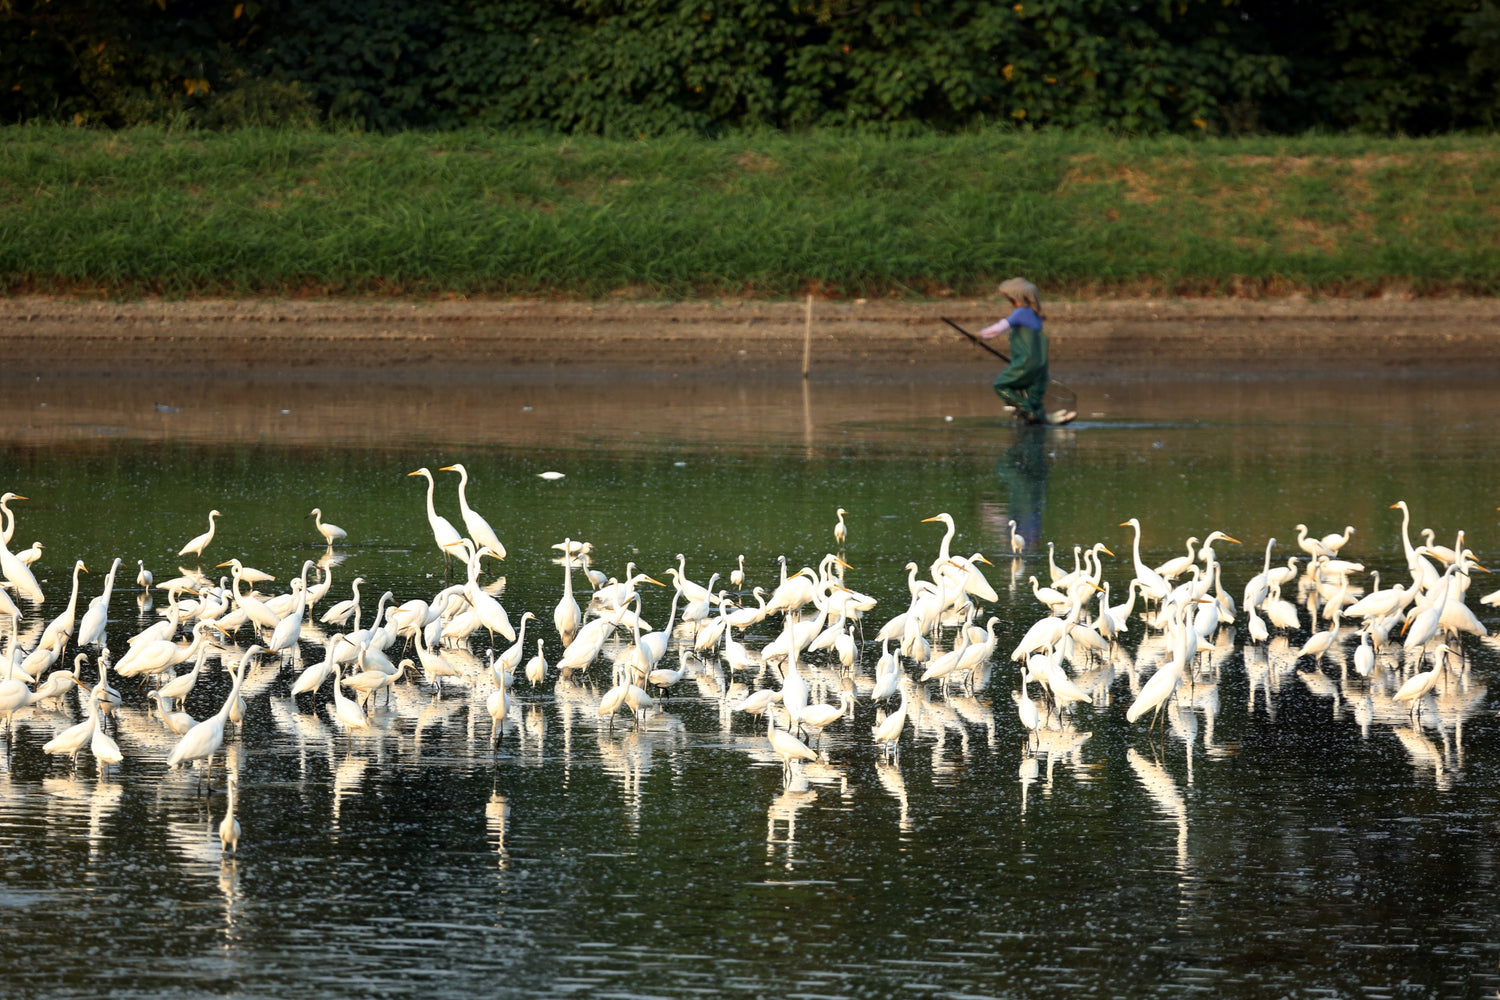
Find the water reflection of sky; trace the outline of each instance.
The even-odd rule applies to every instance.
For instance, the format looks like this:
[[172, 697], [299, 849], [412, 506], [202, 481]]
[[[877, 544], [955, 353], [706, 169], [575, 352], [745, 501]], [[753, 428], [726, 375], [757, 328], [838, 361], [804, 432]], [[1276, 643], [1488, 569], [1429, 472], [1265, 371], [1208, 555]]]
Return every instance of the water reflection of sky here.
[[[506, 607], [538, 614], [548, 645], [561, 576], [544, 551], [562, 536], [598, 538], [595, 564], [616, 575], [632, 560], [658, 575], [685, 550], [690, 578], [728, 573], [745, 550], [753, 584], [775, 587], [776, 555], [815, 566], [837, 505], [854, 510], [845, 582], [876, 597], [852, 672], [822, 653], [799, 665], [815, 703], [856, 692], [856, 714], [807, 737], [821, 755], [784, 778], [761, 719], [734, 710], [750, 691], [781, 684], [781, 668], [754, 655], [776, 635], [768, 622], [736, 634], [751, 652], [740, 670], [712, 650], [667, 654], [686, 673], [639, 727], [598, 717], [608, 666], [533, 690], [519, 678], [496, 746], [491, 746], [487, 641], [474, 640], [443, 693], [398, 683], [367, 731], [344, 731], [287, 686], [301, 667], [256, 666], [246, 683], [249, 717], [229, 738], [244, 837], [239, 858], [223, 858], [217, 835], [226, 797], [199, 794], [191, 772], [162, 773], [174, 741], [132, 683], [111, 726], [128, 759], [101, 779], [86, 752], [75, 772], [39, 749], [79, 711], [41, 706], [19, 712], [0, 770], [0, 947], [52, 957], [15, 973], [16, 996], [84, 992], [87, 970], [104, 967], [117, 991], [199, 994], [235, 983], [259, 993], [624, 992], [1008, 993], [1084, 987], [1144, 994], [1208, 988], [1227, 995], [1374, 991], [1403, 979], [1434, 995], [1466, 996], [1495, 989], [1493, 821], [1500, 790], [1489, 687], [1496, 645], [1467, 635], [1443, 677], [1415, 706], [1393, 700], [1402, 682], [1433, 661], [1382, 648], [1368, 677], [1355, 670], [1352, 626], [1319, 662], [1297, 655], [1324, 589], [1286, 587], [1302, 627], [1251, 642], [1243, 618], [1218, 632], [1153, 729], [1124, 723], [1125, 707], [1172, 654], [1136, 614], [1123, 640], [1065, 664], [1088, 700], [1025, 739], [1015, 713], [1019, 671], [1008, 653], [1040, 611], [1027, 578], [1049, 578], [1045, 541], [1070, 570], [1074, 548], [1105, 540], [1112, 604], [1122, 601], [1131, 558], [1126, 516], [1140, 516], [1154, 561], [1178, 554], [1178, 538], [1224, 527], [1246, 543], [1218, 549], [1230, 593], [1259, 568], [1268, 534], [1290, 555], [1297, 520], [1331, 530], [1353, 521], [1358, 558], [1390, 580], [1403, 576], [1393, 499], [1418, 497], [1408, 473], [1354, 468], [1392, 436], [1383, 432], [1304, 459], [1308, 428], [1250, 429], [1220, 449], [1189, 422], [1130, 427], [1102, 422], [1025, 440], [1003, 426], [944, 460], [827, 458], [772, 472], [742, 454], [655, 470], [650, 454], [581, 464], [576, 455], [462, 456], [479, 483], [507, 482]], [[302, 514], [340, 489], [367, 538], [329, 560], [335, 600], [360, 573], [368, 613], [381, 589], [428, 599], [444, 584], [419, 503], [399, 477], [443, 455], [229, 457], [193, 452], [103, 475], [98, 456], [23, 461], [22, 531], [48, 540], [40, 572], [49, 604], [20, 623], [24, 643], [67, 601], [63, 553], [157, 552], [199, 514], [115, 521], [112, 513], [205, 462], [222, 481], [192, 487], [246, 498], [223, 544], [286, 577], [313, 555]], [[944, 509], [959, 523], [955, 553], [989, 552], [1001, 639], [978, 681], [916, 691], [899, 755], [887, 761], [868, 738], [877, 717], [874, 632], [907, 601], [906, 561], [931, 562], [943, 527], [921, 521]], [[1437, 457], [1476, 459], [1463, 482], [1431, 464], [1420, 518], [1449, 539], [1461, 522], [1478, 548], [1494, 525], [1467, 477], [1483, 475], [1494, 459], [1461, 433]], [[230, 656], [213, 657], [186, 708], [201, 719], [227, 693]], [[111, 647], [159, 615], [116, 584]], [[570, 490], [539, 495], [521, 470], [562, 463], [573, 458]], [[1010, 519], [1037, 527], [1025, 560], [1004, 559]], [[669, 615], [670, 591], [647, 587], [642, 612], [655, 628]], [[327, 628], [308, 625], [300, 656], [322, 658]], [[624, 629], [604, 648], [605, 663], [628, 643]], [[954, 646], [950, 623], [933, 655]]]

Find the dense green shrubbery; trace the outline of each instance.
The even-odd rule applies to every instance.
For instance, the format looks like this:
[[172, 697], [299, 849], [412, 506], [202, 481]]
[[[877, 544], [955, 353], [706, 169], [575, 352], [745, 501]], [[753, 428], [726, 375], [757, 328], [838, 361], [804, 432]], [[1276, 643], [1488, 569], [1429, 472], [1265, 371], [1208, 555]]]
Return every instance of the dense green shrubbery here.
[[950, 131], [996, 122], [1102, 127], [1130, 132], [1300, 132], [1312, 128], [1390, 133], [1493, 127], [1500, 108], [1500, 12], [1494, 0], [1365, 0], [1356, 4], [1245, 0], [1167, 0], [1132, 5], [1089, 0], [1024, 0], [1014, 4], [951, 0], [258, 0], [0, 0], [0, 121], [75, 121], [113, 126], [147, 123], [221, 127], [326, 119], [380, 131], [477, 126], [623, 136], [747, 128], [867, 127]]

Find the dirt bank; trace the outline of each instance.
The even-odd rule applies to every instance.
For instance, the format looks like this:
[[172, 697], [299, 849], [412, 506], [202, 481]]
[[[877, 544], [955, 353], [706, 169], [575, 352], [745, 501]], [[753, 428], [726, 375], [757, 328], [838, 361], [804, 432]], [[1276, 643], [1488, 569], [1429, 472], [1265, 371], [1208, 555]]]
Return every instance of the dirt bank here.
[[[0, 343], [6, 378], [54, 375], [132, 379], [238, 375], [249, 379], [352, 378], [387, 381], [570, 374], [778, 375], [801, 370], [806, 326], [806, 303], [730, 302], [673, 303], [210, 301], [120, 303], [20, 298], [0, 300]], [[1180, 377], [1326, 373], [1330, 370], [1379, 373], [1411, 368], [1473, 372], [1500, 368], [1500, 301], [1466, 299], [1274, 301], [1220, 300], [1048, 302], [1054, 373], [1080, 380], [1169, 373]], [[824, 379], [900, 373], [943, 379], [991, 362], [938, 319], [946, 315], [973, 331], [1001, 314], [996, 302], [957, 300], [937, 303], [891, 301], [813, 304], [810, 361], [814, 376]]]

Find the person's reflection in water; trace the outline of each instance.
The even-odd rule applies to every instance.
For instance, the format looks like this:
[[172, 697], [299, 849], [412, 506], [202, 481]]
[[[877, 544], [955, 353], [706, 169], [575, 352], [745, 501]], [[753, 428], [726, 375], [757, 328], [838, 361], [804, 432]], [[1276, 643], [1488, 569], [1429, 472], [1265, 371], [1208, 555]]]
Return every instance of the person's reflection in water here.
[[1028, 551], [1033, 551], [1043, 546], [1042, 536], [1042, 520], [1046, 505], [1049, 475], [1047, 450], [1055, 432], [1042, 425], [1017, 424], [1014, 429], [1014, 442], [1001, 454], [996, 463], [996, 475], [1008, 488], [1008, 517], [1016, 522], [1016, 530], [1025, 540]]

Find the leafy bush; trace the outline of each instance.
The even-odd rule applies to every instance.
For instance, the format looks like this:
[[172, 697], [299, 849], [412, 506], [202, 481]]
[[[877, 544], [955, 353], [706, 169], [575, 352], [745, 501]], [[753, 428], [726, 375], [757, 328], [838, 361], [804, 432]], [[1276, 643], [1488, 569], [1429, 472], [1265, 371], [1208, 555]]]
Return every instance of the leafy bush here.
[[891, 132], [956, 131], [997, 122], [1155, 133], [1295, 133], [1314, 128], [1393, 134], [1493, 127], [1500, 107], [1500, 17], [1494, 0], [1364, 0], [1357, 4], [1288, 3], [1283, 0], [1160, 0], [1132, 5], [1093, 0], [739, 0], [132, 0], [0, 0], [0, 121], [155, 122], [220, 128], [323, 120], [381, 132], [485, 126], [623, 137], [752, 128], [853, 127]]

